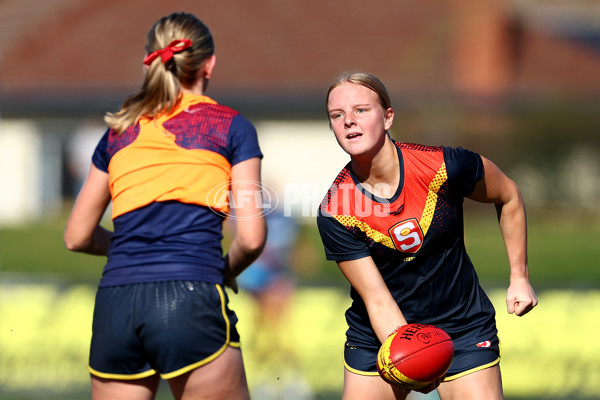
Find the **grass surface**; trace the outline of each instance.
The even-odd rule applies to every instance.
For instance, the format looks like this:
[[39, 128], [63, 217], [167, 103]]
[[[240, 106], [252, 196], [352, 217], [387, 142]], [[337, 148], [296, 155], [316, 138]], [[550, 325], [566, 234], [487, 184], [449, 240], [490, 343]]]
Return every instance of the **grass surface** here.
[[83, 282], [87, 283], [98, 282], [106, 258], [68, 252], [65, 247], [62, 238], [64, 220], [53, 220], [45, 223], [11, 228], [0, 228], [0, 270], [5, 277], [17, 275], [23, 276], [32, 275], [38, 278], [56, 278], [72, 283]]
[[[530, 217], [528, 223], [528, 253], [531, 279], [535, 287], [577, 287], [600, 288], [600, 268], [596, 268], [600, 257], [600, 248], [597, 244], [600, 239], [600, 221], [596, 218], [585, 216], [561, 216], [560, 218], [540, 217]], [[465, 237], [467, 250], [476, 268], [481, 281], [486, 285], [506, 285], [508, 281], [508, 267], [507, 258], [500, 231], [493, 210], [488, 213], [475, 212], [466, 214], [465, 223]]]
[[[532, 282], [536, 285], [547, 287], [563, 286], [600, 288], [600, 268], [596, 267], [600, 256], [600, 220], [586, 216], [561, 216], [556, 218], [546, 217], [534, 217], [529, 219], [529, 260]], [[62, 241], [64, 218], [39, 224], [13, 228], [0, 228], [0, 270], [6, 277], [28, 275], [57, 278], [70, 283], [87, 283], [94, 284], [98, 281], [105, 261], [104, 257], [91, 256], [68, 252]], [[465, 232], [467, 248], [484, 285], [505, 285], [508, 278], [507, 258], [493, 208], [468, 212], [465, 218]], [[310, 220], [301, 230], [298, 254], [295, 258], [296, 270], [302, 283], [313, 284], [330, 284], [345, 283], [334, 263], [325, 261], [316, 226]]]

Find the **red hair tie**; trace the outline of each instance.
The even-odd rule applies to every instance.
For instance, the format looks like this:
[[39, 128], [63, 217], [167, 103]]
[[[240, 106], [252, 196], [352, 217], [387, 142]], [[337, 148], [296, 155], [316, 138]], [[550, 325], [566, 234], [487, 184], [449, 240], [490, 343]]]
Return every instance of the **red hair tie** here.
[[155, 59], [160, 56], [162, 63], [166, 63], [168, 61], [173, 58], [174, 54], [182, 51], [186, 49], [192, 45], [192, 40], [188, 39], [173, 40], [168, 46], [162, 49], [153, 52], [149, 54], [144, 58], [143, 63], [145, 65], [150, 66]]

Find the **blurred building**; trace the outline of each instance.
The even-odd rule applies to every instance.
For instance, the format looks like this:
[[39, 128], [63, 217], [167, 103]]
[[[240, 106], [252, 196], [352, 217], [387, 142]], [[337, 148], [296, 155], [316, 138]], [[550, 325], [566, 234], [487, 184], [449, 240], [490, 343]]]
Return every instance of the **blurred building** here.
[[103, 133], [102, 114], [116, 110], [126, 95], [137, 89], [143, 77], [142, 61], [147, 30], [157, 18], [177, 10], [196, 13], [211, 29], [216, 41], [217, 67], [208, 95], [241, 111], [257, 125], [265, 156], [264, 177], [282, 193], [293, 194], [287, 185], [302, 187], [299, 203], [318, 201], [323, 192], [320, 186], [328, 184], [346, 161], [328, 130], [324, 109], [324, 95], [330, 81], [345, 70], [366, 70], [379, 76], [387, 85], [403, 125], [402, 135], [414, 133], [421, 142], [429, 140], [451, 145], [458, 129], [446, 109], [458, 107], [475, 117], [467, 127], [493, 136], [506, 127], [503, 115], [507, 109], [544, 102], [598, 103], [600, 92], [600, 3], [592, 0], [428, 0], [384, 0], [367, 4], [358, 0], [265, 0], [254, 2], [239, 0], [44, 0], [2, 0], [0, 4], [0, 224], [36, 218], [59, 208], [64, 199], [74, 196], [80, 180], [75, 154], [91, 155], [90, 144]]

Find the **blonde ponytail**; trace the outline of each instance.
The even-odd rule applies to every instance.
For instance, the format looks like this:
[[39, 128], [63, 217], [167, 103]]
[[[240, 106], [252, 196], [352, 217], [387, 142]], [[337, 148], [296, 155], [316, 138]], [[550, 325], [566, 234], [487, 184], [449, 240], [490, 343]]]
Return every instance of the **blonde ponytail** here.
[[148, 34], [148, 44], [145, 49], [150, 53], [162, 51], [175, 42], [186, 39], [191, 40], [191, 45], [173, 53], [169, 58], [163, 61], [163, 57], [154, 57], [149, 64], [142, 86], [139, 91], [126, 99], [118, 113], [107, 112], [104, 118], [109, 127], [120, 134], [129, 127], [136, 124], [142, 116], [151, 118], [175, 108], [181, 97], [181, 86], [191, 86], [196, 80], [198, 71], [214, 52], [214, 43], [208, 27], [194, 15], [185, 13], [174, 13], [157, 21]]

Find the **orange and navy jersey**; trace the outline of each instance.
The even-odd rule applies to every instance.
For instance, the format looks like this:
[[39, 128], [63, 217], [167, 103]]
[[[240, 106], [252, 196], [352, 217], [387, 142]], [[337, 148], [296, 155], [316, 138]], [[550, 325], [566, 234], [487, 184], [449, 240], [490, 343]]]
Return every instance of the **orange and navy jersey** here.
[[[456, 338], [467, 332], [476, 336], [491, 337], [491, 331], [495, 334], [494, 309], [481, 288], [474, 268], [465, 250], [463, 230], [463, 200], [474, 191], [475, 184], [483, 177], [483, 164], [478, 154], [460, 148], [437, 147], [395, 142], [400, 164], [400, 182], [394, 195], [388, 199], [379, 198], [366, 190], [358, 181], [349, 164], [340, 172], [321, 204], [317, 220], [327, 259], [343, 262], [371, 256], [408, 322], [429, 323], [442, 327]], [[356, 291], [351, 289], [353, 304], [346, 314], [349, 325], [349, 336], [367, 334], [368, 340], [377, 341], [371, 327], [364, 303]], [[360, 341], [366, 338], [353, 337]]]
[[208, 97], [184, 94], [178, 106], [171, 112], [151, 119], [143, 118], [120, 135], [109, 129], [100, 141], [91, 160], [97, 168], [108, 173], [114, 231], [101, 286], [176, 279], [187, 279], [223, 283], [223, 264], [221, 244], [223, 215], [228, 211], [228, 193], [232, 165], [254, 157], [262, 157], [255, 129], [251, 123], [237, 111], [217, 103]]

